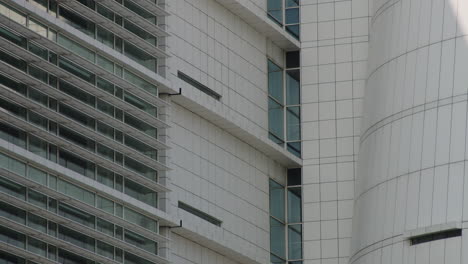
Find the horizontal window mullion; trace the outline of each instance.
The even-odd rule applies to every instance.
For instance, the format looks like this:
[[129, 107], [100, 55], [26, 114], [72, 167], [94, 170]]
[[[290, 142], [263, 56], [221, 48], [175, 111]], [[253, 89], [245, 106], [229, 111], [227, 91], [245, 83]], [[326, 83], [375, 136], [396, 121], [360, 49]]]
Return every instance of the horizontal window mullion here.
[[283, 224], [286, 225], [286, 221], [284, 220], [282, 220], [272, 215], [270, 215], [270, 217]]
[[283, 141], [281, 142], [285, 142], [285, 140], [276, 135], [271, 131], [269, 133], [278, 140]]
[[283, 107], [285, 107], [284, 102], [281, 102], [274, 97], [270, 95], [267, 97], [269, 98], [275, 102], [276, 103]]

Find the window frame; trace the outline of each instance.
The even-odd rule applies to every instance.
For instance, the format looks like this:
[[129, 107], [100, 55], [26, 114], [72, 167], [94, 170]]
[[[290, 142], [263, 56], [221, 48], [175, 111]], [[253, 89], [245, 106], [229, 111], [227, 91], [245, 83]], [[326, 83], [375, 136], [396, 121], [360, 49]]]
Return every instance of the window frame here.
[[[287, 51], [284, 55], [285, 68], [280, 67], [271, 57], [267, 57], [267, 83], [268, 99], [267, 103], [268, 107], [268, 138], [292, 154], [300, 158], [302, 157], [302, 129], [301, 118], [302, 114], [301, 99], [301, 71], [300, 60], [297, 67], [287, 68], [286, 62], [287, 60]], [[275, 71], [270, 71], [270, 62], [281, 70], [282, 76], [282, 98], [283, 102], [279, 102], [277, 98], [270, 93], [270, 80], [269, 73]], [[279, 105], [282, 109], [282, 136], [275, 134], [271, 128], [272, 122], [270, 107], [270, 100]], [[298, 102], [295, 104], [288, 104], [288, 71], [298, 71]], [[289, 109], [293, 108], [298, 108], [298, 114], [297, 112], [299, 130], [298, 133], [299, 138], [297, 139], [289, 140], [288, 135], [288, 131], [289, 127], [288, 118]], [[295, 144], [299, 144], [299, 149], [295, 145]], [[300, 58], [300, 52], [299, 54], [299, 60]]]
[[[284, 30], [293, 37], [298, 40], [300, 40], [300, 26], [301, 10], [300, 6], [301, 6], [300, 0], [296, 0], [298, 2], [296, 6], [288, 6], [286, 3], [289, 1], [295, 1], [293, 0], [268, 0], [267, 3], [267, 7], [266, 11], [267, 17], [277, 24]], [[297, 12], [298, 12], [297, 16], [298, 20], [297, 23], [287, 23], [287, 12], [288, 10], [292, 10], [294, 9], [298, 9]], [[281, 8], [279, 9], [270, 9], [270, 4], [269, 6], [270, 1], [277, 1], [281, 2]], [[280, 21], [275, 15], [274, 15], [270, 12], [278, 12], [278, 10], [281, 15]], [[297, 33], [298, 34], [289, 28], [294, 27], [297, 26]]]
[[[270, 226], [270, 237], [272, 236], [271, 231], [271, 219], [283, 224], [284, 228], [284, 258], [272, 252], [271, 243], [270, 239], [270, 258], [275, 258], [281, 261], [281, 264], [301, 262], [304, 260], [303, 235], [303, 225], [304, 221], [303, 216], [303, 204], [302, 199], [303, 195], [302, 180], [302, 169], [301, 171], [300, 177], [301, 179], [301, 184], [297, 185], [290, 185], [287, 183], [284, 185], [279, 183], [270, 177], [269, 182], [269, 190], [270, 202], [271, 200], [271, 189], [272, 183], [284, 189], [283, 195], [284, 207], [283, 214], [284, 212], [284, 220], [279, 219], [271, 214], [271, 201], [270, 204], [269, 220]], [[289, 222], [289, 195], [289, 189], [300, 189], [301, 196], [300, 207], [301, 208], [300, 215], [300, 222]], [[290, 259], [290, 235], [289, 237], [290, 230], [290, 226], [300, 226], [301, 230], [300, 234], [301, 238], [300, 243], [300, 250], [301, 258], [295, 259]], [[274, 262], [270, 261], [275, 264], [280, 264], [280, 262]]]

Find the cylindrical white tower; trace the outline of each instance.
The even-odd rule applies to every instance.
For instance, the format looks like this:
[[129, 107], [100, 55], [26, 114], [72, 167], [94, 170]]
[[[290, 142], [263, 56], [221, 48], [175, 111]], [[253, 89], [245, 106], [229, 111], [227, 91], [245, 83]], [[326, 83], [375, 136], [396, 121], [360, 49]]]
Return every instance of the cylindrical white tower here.
[[[368, 76], [356, 182], [352, 246], [350, 263], [356, 264], [413, 263], [426, 263], [449, 264], [468, 263], [468, 233], [465, 228], [468, 224], [468, 194], [467, 96], [468, 86], [468, 0], [372, 0], [373, 15], [369, 24], [371, 34], [368, 68]], [[463, 229], [462, 236], [447, 237], [446, 231], [455, 228]], [[412, 245], [410, 239], [417, 236], [426, 236], [420, 244]], [[442, 235], [430, 235], [440, 231]]]

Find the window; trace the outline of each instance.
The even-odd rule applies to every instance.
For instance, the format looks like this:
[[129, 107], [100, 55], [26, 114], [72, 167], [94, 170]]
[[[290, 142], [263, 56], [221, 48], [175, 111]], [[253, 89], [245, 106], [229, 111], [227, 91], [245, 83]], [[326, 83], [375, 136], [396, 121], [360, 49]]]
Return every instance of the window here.
[[84, 80], [94, 85], [96, 77], [95, 74], [87, 70], [80, 66], [76, 65], [76, 64], [69, 61], [60, 57], [59, 62], [59, 67]]
[[285, 196], [284, 194], [285, 190], [283, 186], [271, 180], [270, 181], [270, 249], [272, 256], [272, 261], [275, 260], [273, 263], [283, 263], [286, 258], [285, 235]]
[[62, 203], [60, 203], [59, 208], [59, 215], [63, 216], [73, 221], [89, 227], [91, 228], [95, 228], [95, 216], [92, 215], [85, 212]]
[[1, 228], [0, 226], [0, 241], [4, 242], [4, 243], [12, 245], [16, 247], [22, 248], [24, 249], [26, 245], [26, 236], [22, 234], [2, 226]]
[[285, 71], [271, 61], [268, 61], [268, 94], [269, 92], [268, 104], [269, 138], [276, 143], [284, 147], [293, 154], [299, 157], [301, 156], [301, 115], [300, 74], [300, 70], [299, 51], [286, 52], [286, 69]]
[[43, 257], [46, 257], [47, 255], [47, 244], [43, 242], [33, 238], [32, 237], [28, 237], [28, 251], [34, 253]]
[[62, 226], [60, 225], [58, 229], [58, 235], [59, 239], [66, 241], [79, 247], [90, 251], [94, 251], [95, 247], [95, 239], [81, 233]]
[[136, 199], [154, 207], [157, 207], [157, 193], [148, 188], [145, 187], [133, 181], [126, 179], [125, 182], [125, 193], [130, 196]]
[[158, 225], [157, 221], [150, 218], [132, 210], [128, 208], [123, 208], [125, 209], [123, 218], [127, 221], [135, 224], [147, 229], [156, 233], [158, 233]]
[[158, 253], [158, 247], [157, 243], [133, 232], [127, 230], [126, 229], [124, 233], [125, 237], [125, 242], [136, 246], [142, 249], [151, 253], [156, 254]]
[[136, 14], [144, 18], [150, 22], [155, 24], [157, 23], [157, 19], [154, 15], [143, 8], [128, 0], [124, 0], [124, 6], [135, 13]]
[[94, 264], [94, 261], [92, 261], [80, 256], [64, 250], [62, 249], [58, 249], [58, 251], [59, 263], [76, 264]]
[[59, 8], [59, 18], [60, 18], [66, 23], [86, 34], [94, 38], [95, 31], [95, 27], [96, 27], [95, 23], [79, 15], [74, 12], [68, 10], [61, 6]]
[[283, 79], [283, 70], [276, 65], [272, 62], [268, 60], [268, 87], [269, 97], [268, 101], [269, 119], [269, 137], [276, 143], [282, 145], [284, 144], [284, 112]]
[[0, 28], [0, 37], [4, 38], [17, 45], [21, 47], [26, 48], [27, 46], [27, 39], [23, 37], [13, 33], [10, 31], [3, 28]]
[[25, 211], [21, 210], [11, 205], [1, 202], [0, 203], [0, 216], [3, 217], [7, 218], [17, 223], [20, 223], [24, 225], [26, 222], [26, 215]]
[[58, 191], [67, 195], [83, 202], [90, 205], [94, 206], [95, 202], [95, 194], [91, 192], [72, 184], [58, 178], [58, 182], [57, 187]]
[[134, 60], [145, 67], [152, 71], [156, 72], [157, 68], [157, 60], [153, 57], [136, 46], [126, 41], [124, 41], [124, 55]]
[[[284, 26], [285, 30], [295, 38], [298, 39], [300, 38], [300, 0], [268, 0], [267, 5], [267, 11], [268, 17], [282, 27]], [[284, 16], [284, 21], [282, 20]]]
[[156, 107], [141, 99], [127, 92], [125, 92], [124, 95], [124, 100], [129, 103], [138, 108], [156, 117], [157, 117], [157, 109]]
[[126, 252], [125, 257], [125, 263], [128, 264], [155, 264], [151, 262], [137, 256]]
[[131, 32], [132, 32], [149, 43], [155, 46], [157, 46], [157, 41], [156, 37], [142, 29], [136, 25], [132, 23], [127, 20], [124, 20], [124, 28]]
[[95, 164], [88, 161], [66, 151], [60, 150], [59, 153], [59, 164], [67, 168], [80, 174], [90, 178], [93, 179], [95, 178]]
[[58, 43], [63, 46], [70, 50], [74, 53], [92, 62], [94, 62], [95, 57], [95, 53], [74, 41], [66, 37], [61, 34], [59, 34], [57, 40]]
[[269, 17], [274, 21], [280, 25], [282, 25], [283, 21], [283, 0], [268, 0], [267, 5], [267, 12]]
[[288, 172], [288, 183], [286, 187], [270, 179], [270, 242], [271, 264], [302, 263], [303, 254], [302, 247], [302, 204], [301, 169], [290, 169]]

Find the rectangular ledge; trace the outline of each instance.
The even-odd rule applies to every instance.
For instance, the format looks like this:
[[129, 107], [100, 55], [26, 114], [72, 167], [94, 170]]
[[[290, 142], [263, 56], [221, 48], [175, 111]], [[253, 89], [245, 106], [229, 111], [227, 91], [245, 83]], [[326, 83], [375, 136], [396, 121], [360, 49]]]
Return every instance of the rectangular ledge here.
[[[299, 158], [290, 153], [285, 149], [272, 142], [267, 136], [266, 130], [264, 137], [253, 131], [249, 131], [247, 127], [243, 127], [239, 126], [234, 117], [227, 114], [222, 116], [223, 111], [214, 111], [215, 105], [210, 109], [205, 106], [200, 104], [192, 99], [182, 95], [180, 96], [174, 96], [172, 100], [193, 112], [199, 115], [225, 130], [229, 133], [241, 139], [269, 157], [286, 167], [293, 168], [302, 166], [302, 159]], [[221, 102], [217, 102], [215, 103], [222, 104]]]
[[449, 222], [447, 223], [429, 226], [421, 228], [416, 229], [408, 230], [403, 234], [403, 238], [407, 239], [430, 234], [445, 231], [457, 229], [461, 229], [462, 227], [462, 223], [460, 222]]
[[266, 11], [256, 6], [249, 1], [229, 0], [215, 0], [226, 8], [244, 20], [248, 24], [255, 28], [256, 30], [270, 39], [278, 46], [285, 50], [295, 50], [300, 49], [300, 42], [293, 37], [289, 35], [286, 31], [273, 21], [267, 17]]

